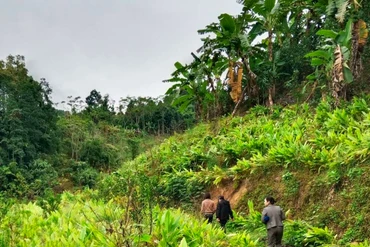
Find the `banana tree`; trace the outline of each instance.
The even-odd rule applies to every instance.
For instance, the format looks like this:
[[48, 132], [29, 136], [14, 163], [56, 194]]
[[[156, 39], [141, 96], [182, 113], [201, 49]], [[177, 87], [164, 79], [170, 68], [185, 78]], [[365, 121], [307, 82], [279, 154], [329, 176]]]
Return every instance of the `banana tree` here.
[[278, 39], [281, 34], [292, 40], [291, 41], [296, 43], [300, 42], [303, 35], [307, 36], [311, 36], [313, 31], [322, 28], [324, 21], [323, 17], [326, 12], [327, 2], [324, 0], [316, 1], [318, 0], [280, 0], [280, 4], [279, 11], [281, 17], [278, 24], [275, 28], [275, 32]]
[[199, 56], [191, 53], [194, 59], [192, 63], [188, 65], [183, 65], [179, 62], [175, 63], [176, 71], [172, 73], [173, 78], [163, 81], [166, 82], [177, 82], [167, 91], [166, 95], [175, 94], [175, 100], [173, 101], [173, 105], [178, 106], [180, 111], [183, 111], [192, 105], [194, 105], [196, 117], [199, 121], [202, 118], [208, 119], [219, 116], [222, 113], [220, 105], [220, 92], [223, 91], [223, 87], [220, 82], [220, 76], [227, 66], [227, 59], [222, 54], [205, 51]]
[[[338, 104], [340, 98], [345, 99], [347, 85], [357, 78], [361, 73], [361, 53], [366, 43], [368, 32], [365, 22], [359, 18], [359, 10], [361, 7], [361, 1], [353, 0], [328, 0], [326, 8], [326, 16], [331, 17], [335, 17], [340, 25], [347, 19], [346, 25], [344, 30], [338, 33], [331, 30], [320, 30], [317, 34], [329, 39], [332, 44], [327, 44], [317, 51], [312, 53], [307, 54], [307, 56], [312, 58], [312, 64], [316, 67], [318, 71], [326, 71], [326, 79], [331, 82], [329, 87], [332, 94]], [[315, 78], [315, 76], [311, 74], [311, 78]], [[322, 64], [323, 61], [327, 64]]]
[[[256, 75], [252, 70], [250, 64], [250, 58], [252, 54], [256, 56], [260, 53], [260, 49], [256, 46], [251, 45], [252, 41], [257, 37], [255, 28], [248, 32], [246, 30], [251, 27], [249, 25], [257, 20], [251, 15], [245, 14], [234, 17], [227, 14], [223, 14], [219, 16], [219, 23], [213, 23], [209, 25], [204, 29], [198, 31], [199, 34], [213, 34], [213, 38], [209, 37], [203, 38], [204, 44], [198, 51], [202, 51], [207, 49], [216, 51], [222, 54], [226, 54], [230, 64], [235, 65], [239, 60], [243, 65], [243, 70], [245, 71], [247, 82], [239, 96], [232, 114], [233, 116], [246, 95], [250, 98], [258, 95], [258, 88], [256, 82]], [[234, 66], [231, 66], [228, 73], [230, 78], [230, 70], [234, 70]]]
[[329, 83], [328, 87], [336, 101], [337, 105], [340, 99], [346, 99], [346, 91], [347, 85], [353, 81], [353, 76], [349, 66], [350, 56], [350, 50], [352, 30], [352, 20], [349, 20], [346, 25], [345, 29], [340, 32], [336, 32], [332, 30], [321, 29], [316, 34], [325, 38], [325, 42], [321, 48], [315, 51], [309, 53], [305, 56], [311, 59], [311, 65], [316, 67], [316, 72], [308, 77], [310, 79], [318, 80], [318, 78], [322, 78]]
[[362, 0], [328, 0], [327, 11], [327, 15], [335, 15], [335, 17], [339, 23], [344, 23], [347, 17], [354, 20], [352, 24], [351, 48], [350, 68], [355, 80], [357, 78], [358, 78], [362, 71], [361, 70], [362, 67], [361, 62], [361, 54], [366, 43], [368, 36], [368, 31], [365, 20], [359, 18], [359, 11], [361, 7]]
[[172, 78], [162, 81], [165, 82], [172, 82], [176, 83], [167, 90], [166, 95], [175, 95], [175, 99], [172, 104], [180, 108], [178, 109], [183, 112], [192, 105], [194, 104], [196, 120], [201, 117], [202, 109], [202, 100], [201, 96], [205, 90], [204, 85], [197, 85], [196, 80], [195, 70], [194, 69], [195, 65], [194, 61], [191, 65], [184, 65], [179, 62], [174, 63], [176, 70], [171, 74]]
[[194, 59], [199, 62], [198, 71], [198, 76], [200, 80], [208, 83], [207, 88], [211, 93], [213, 97], [208, 97], [211, 99], [206, 106], [207, 110], [207, 118], [211, 118], [215, 117], [220, 116], [224, 113], [222, 109], [224, 108], [221, 102], [222, 94], [225, 94], [224, 86], [221, 80], [221, 76], [223, 72], [227, 69], [228, 63], [228, 59], [221, 52], [206, 48], [198, 57], [195, 53], [191, 53]]
[[[277, 28], [282, 22], [282, 20], [286, 20], [286, 14], [281, 14], [280, 4], [278, 0], [250, 1], [252, 0], [240, 0], [239, 3], [243, 3], [244, 9], [245, 14], [249, 14], [257, 17], [256, 22], [254, 25], [254, 30], [260, 30], [259, 34], [267, 33], [267, 46], [269, 62], [272, 63], [273, 59], [273, 53], [274, 33]], [[268, 90], [268, 105], [273, 107], [273, 99], [275, 91], [275, 82], [271, 80]]]

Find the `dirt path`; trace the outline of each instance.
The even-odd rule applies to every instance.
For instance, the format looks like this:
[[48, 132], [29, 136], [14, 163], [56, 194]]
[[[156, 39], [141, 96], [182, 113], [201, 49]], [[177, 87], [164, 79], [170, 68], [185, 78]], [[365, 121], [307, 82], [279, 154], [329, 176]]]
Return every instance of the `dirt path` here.
[[243, 180], [240, 184], [236, 185], [233, 181], [224, 181], [222, 182], [218, 185], [211, 188], [210, 192], [213, 200], [217, 203], [217, 199], [219, 195], [223, 195], [224, 196], [226, 200], [230, 201], [231, 207], [235, 208], [242, 197], [248, 192], [248, 188], [250, 188], [249, 181], [247, 180]]

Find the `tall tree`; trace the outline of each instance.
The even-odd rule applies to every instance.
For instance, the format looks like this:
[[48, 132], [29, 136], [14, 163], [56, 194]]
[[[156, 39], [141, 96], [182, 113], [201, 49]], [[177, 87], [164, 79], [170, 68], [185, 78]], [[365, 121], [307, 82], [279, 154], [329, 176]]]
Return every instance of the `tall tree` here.
[[208, 37], [203, 39], [204, 43], [202, 49], [210, 49], [226, 55], [230, 64], [229, 71], [235, 69], [236, 62], [240, 61], [243, 65], [243, 69], [245, 72], [246, 83], [233, 111], [233, 115], [235, 114], [238, 107], [246, 98], [250, 99], [254, 99], [258, 94], [259, 87], [256, 83], [256, 76], [251, 67], [251, 61], [260, 56], [262, 51], [259, 46], [252, 45], [252, 43], [259, 33], [259, 26], [252, 24], [256, 22], [256, 18], [252, 15], [245, 13], [236, 17], [226, 14], [219, 15], [219, 23], [213, 23], [198, 31], [199, 34], [206, 34], [210, 33], [214, 34], [214, 37]]
[[28, 75], [28, 72], [25, 66], [25, 59], [21, 56], [9, 56], [6, 61], [0, 62], [0, 110], [2, 113], [0, 116], [0, 145], [3, 152], [7, 153], [5, 162], [14, 161], [21, 165], [27, 164], [36, 158], [41, 154], [51, 153], [57, 150], [58, 143], [56, 136], [56, 125], [57, 115], [50, 98], [51, 92], [48, 82], [44, 79], [38, 82]]
[[94, 89], [90, 93], [86, 98], [85, 103], [86, 103], [86, 107], [84, 113], [89, 117], [96, 123], [100, 121], [112, 121], [113, 115], [115, 114], [114, 111], [114, 104], [110, 102], [109, 97], [109, 95], [102, 96], [98, 91]]
[[[286, 15], [279, 12], [281, 10], [279, 1], [275, 0], [267, 0], [263, 1], [238, 1], [244, 4], [244, 15], [247, 14], [251, 15], [256, 16], [256, 22], [254, 25], [254, 29], [258, 28], [260, 31], [260, 35], [267, 31], [268, 60], [271, 65], [272, 64], [274, 55], [273, 54], [274, 32], [276, 32], [277, 27], [282, 21], [286, 19]], [[273, 100], [275, 92], [275, 83], [274, 78], [271, 78], [270, 84], [268, 90], [268, 105], [273, 107]]]

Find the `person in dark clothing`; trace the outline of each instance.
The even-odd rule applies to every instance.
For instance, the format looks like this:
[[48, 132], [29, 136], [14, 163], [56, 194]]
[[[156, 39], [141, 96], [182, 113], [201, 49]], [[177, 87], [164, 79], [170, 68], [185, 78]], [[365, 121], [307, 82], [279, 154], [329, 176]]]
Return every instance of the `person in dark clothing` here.
[[280, 247], [283, 245], [281, 245], [283, 234], [283, 220], [285, 220], [285, 214], [281, 207], [273, 205], [275, 204], [275, 200], [273, 197], [269, 196], [267, 197], [266, 197], [264, 201], [265, 207], [263, 210], [261, 219], [264, 224], [266, 224], [268, 241], [268, 247]]
[[230, 218], [233, 220], [234, 219], [233, 214], [229, 201], [225, 200], [224, 197], [225, 196], [219, 196], [219, 200], [217, 205], [216, 214], [217, 221], [220, 222], [221, 227], [226, 231], [225, 225]]

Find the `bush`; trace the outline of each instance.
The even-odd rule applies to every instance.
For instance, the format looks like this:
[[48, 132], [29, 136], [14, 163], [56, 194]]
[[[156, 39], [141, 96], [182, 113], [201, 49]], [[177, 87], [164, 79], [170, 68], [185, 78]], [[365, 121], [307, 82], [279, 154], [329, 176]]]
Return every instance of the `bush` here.
[[305, 246], [304, 245], [304, 243], [305, 235], [308, 230], [309, 225], [306, 223], [302, 221], [289, 221], [285, 223], [283, 240], [286, 245], [286, 246], [299, 247]]
[[58, 175], [56, 171], [52, 165], [46, 161], [38, 159], [34, 161], [27, 166], [19, 166], [16, 162], [12, 162], [8, 164], [0, 167], [0, 190], [7, 194], [8, 197], [25, 197], [32, 198], [36, 196], [43, 196], [46, 190], [52, 188], [58, 184]]
[[27, 179], [30, 183], [30, 190], [36, 195], [44, 195], [46, 191], [52, 188], [58, 184], [58, 174], [52, 165], [50, 164], [46, 161], [40, 160], [36, 160], [30, 165], [26, 171], [24, 171], [25, 175]]
[[102, 140], [98, 139], [93, 139], [85, 142], [82, 148], [81, 153], [81, 160], [89, 163], [92, 167], [100, 169], [108, 169], [110, 165], [116, 165], [117, 162], [118, 152], [112, 145], [104, 144]]
[[200, 197], [204, 191], [205, 185], [196, 178], [192, 172], [175, 172], [171, 173], [168, 173], [162, 177], [161, 182], [159, 185], [159, 194], [166, 197], [171, 200], [178, 203], [191, 203], [195, 199]]
[[57, 210], [61, 201], [61, 194], [55, 194], [51, 189], [47, 189], [49, 190], [46, 190], [44, 196], [39, 198], [37, 201], [37, 205], [39, 205], [45, 212], [50, 213]]
[[87, 186], [91, 188], [92, 187], [96, 185], [99, 176], [99, 172], [95, 169], [89, 166], [89, 164], [85, 162], [78, 162], [72, 161], [71, 166], [70, 164], [71, 177], [74, 183], [75, 183], [80, 186]]

